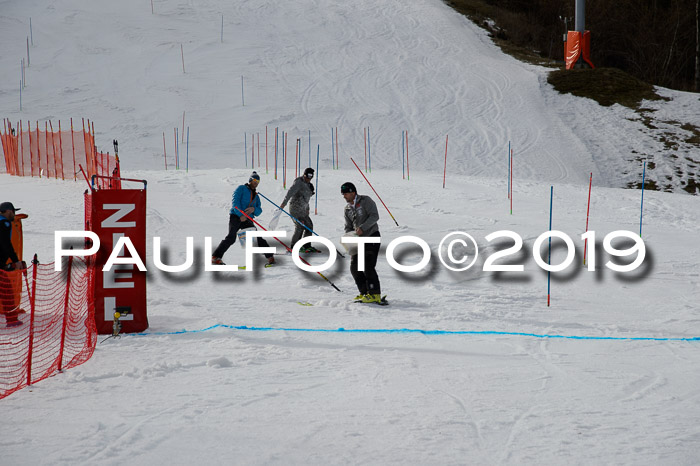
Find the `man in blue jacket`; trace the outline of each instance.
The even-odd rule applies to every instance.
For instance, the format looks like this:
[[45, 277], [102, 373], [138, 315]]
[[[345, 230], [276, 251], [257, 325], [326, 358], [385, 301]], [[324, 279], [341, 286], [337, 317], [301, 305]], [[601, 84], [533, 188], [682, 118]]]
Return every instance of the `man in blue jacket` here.
[[[260, 180], [260, 176], [254, 170], [247, 184], [241, 185], [237, 187], [233, 194], [232, 201], [232, 207], [229, 213], [229, 229], [228, 234], [220, 243], [213, 253], [212, 260], [212, 264], [217, 265], [224, 265], [222, 258], [231, 245], [235, 243], [238, 231], [242, 229], [251, 228], [255, 229], [253, 222], [240, 212], [245, 212], [249, 217], [253, 218], [258, 216], [262, 213], [261, 202], [256, 190]], [[274, 254], [265, 253], [267, 261], [266, 267], [270, 266], [275, 263]], [[259, 247], [269, 247], [266, 239], [258, 237], [257, 240]]]

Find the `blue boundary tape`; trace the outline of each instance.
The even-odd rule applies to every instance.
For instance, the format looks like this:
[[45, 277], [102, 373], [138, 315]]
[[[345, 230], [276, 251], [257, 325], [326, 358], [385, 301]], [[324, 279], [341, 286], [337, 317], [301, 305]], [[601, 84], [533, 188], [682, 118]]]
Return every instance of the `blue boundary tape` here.
[[459, 331], [437, 330], [407, 329], [347, 329], [342, 327], [335, 329], [323, 329], [271, 327], [253, 327], [218, 324], [203, 329], [174, 331], [170, 332], [148, 332], [133, 334], [137, 336], [154, 336], [175, 335], [193, 333], [200, 333], [220, 328], [235, 330], [256, 331], [277, 331], [319, 333], [355, 333], [378, 334], [413, 334], [436, 335], [485, 335], [530, 337], [544, 339], [596, 340], [629, 341], [700, 341], [700, 337], [621, 337], [587, 336], [549, 334], [541, 334], [521, 332], [489, 331]]

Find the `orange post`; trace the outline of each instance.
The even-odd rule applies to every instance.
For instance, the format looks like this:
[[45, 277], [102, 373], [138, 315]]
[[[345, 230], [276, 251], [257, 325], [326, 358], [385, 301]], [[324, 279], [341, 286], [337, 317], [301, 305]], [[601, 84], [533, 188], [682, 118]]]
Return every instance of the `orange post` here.
[[64, 163], [62, 147], [62, 137], [61, 124], [59, 119], [59, 147], [61, 163], [61, 170], [62, 180], [65, 180], [64, 171]]
[[72, 117], [70, 120], [71, 124], [71, 133], [72, 153], [73, 160], [74, 174], [74, 181], [77, 181], [77, 173], [75, 155], [74, 131]]
[[19, 125], [20, 143], [19, 141], [20, 149], [20, 155], [22, 158], [22, 176], [25, 176], [24, 164], [23, 149], [23, 135], [22, 122], [20, 119]]
[[42, 172], [41, 164], [41, 160], [40, 147], [41, 149], [39, 134], [39, 124], [37, 119], [36, 126], [36, 135], [37, 153], [37, 157], [39, 165], [38, 170], [39, 176], [41, 179], [41, 170]]

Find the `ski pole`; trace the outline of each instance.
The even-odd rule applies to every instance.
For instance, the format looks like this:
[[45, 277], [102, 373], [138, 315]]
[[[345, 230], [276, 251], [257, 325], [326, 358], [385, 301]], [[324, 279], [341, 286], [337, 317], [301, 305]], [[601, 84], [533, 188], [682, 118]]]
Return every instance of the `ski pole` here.
[[399, 224], [391, 213], [386, 205], [376, 191], [372, 185], [366, 177], [362, 172], [361, 170], [354, 160], [354, 159], [350, 158], [353, 163], [356, 167], [360, 173], [367, 182], [379, 199], [397, 226], [399, 226]]
[[[240, 213], [250, 220], [256, 225], [263, 229], [265, 231], [269, 231], [242, 210], [235, 206], [234, 206]], [[339, 288], [331, 281], [320, 272], [315, 272], [325, 280], [335, 289], [340, 292]], [[286, 244], [276, 237], [272, 237], [285, 247], [287, 251], [292, 252], [292, 249], [287, 246]], [[308, 266], [312, 266], [304, 259], [300, 257], [298, 258]]]
[[[316, 232], [307, 226], [306, 225], [276, 204], [264, 195], [261, 192], [256, 193], [269, 202], [274, 206], [290, 217], [294, 221], [305, 228], [314, 235], [319, 236]], [[336, 248], [337, 253], [342, 257], [345, 258], [345, 256]]]

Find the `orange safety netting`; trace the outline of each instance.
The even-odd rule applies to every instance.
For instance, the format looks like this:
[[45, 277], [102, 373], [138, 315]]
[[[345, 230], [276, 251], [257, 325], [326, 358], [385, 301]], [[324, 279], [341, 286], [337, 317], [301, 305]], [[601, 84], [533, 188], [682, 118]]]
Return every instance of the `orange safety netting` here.
[[64, 260], [62, 271], [56, 272], [53, 264], [33, 264], [25, 271], [0, 271], [0, 399], [20, 389], [53, 375], [62, 370], [74, 367], [87, 361], [93, 354], [97, 338], [94, 316], [94, 307], [89, 297], [90, 293], [88, 266], [85, 260], [73, 257]]
[[[17, 176], [41, 176], [50, 178], [71, 179], [75, 180], [81, 176], [80, 167], [84, 169], [86, 177], [90, 178], [94, 175], [120, 177], [118, 157], [98, 151], [95, 144], [94, 127], [88, 120], [87, 132], [83, 124], [83, 130], [74, 130], [72, 120], [69, 129], [62, 129], [60, 121], [55, 132], [51, 122], [44, 122], [44, 129], [40, 129], [38, 122], [33, 125], [29, 122], [19, 122], [14, 128], [9, 120], [5, 119], [3, 123], [3, 131], [0, 135], [4, 156], [5, 172]], [[98, 188], [106, 187], [107, 180], [99, 180], [95, 183]]]

